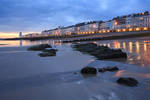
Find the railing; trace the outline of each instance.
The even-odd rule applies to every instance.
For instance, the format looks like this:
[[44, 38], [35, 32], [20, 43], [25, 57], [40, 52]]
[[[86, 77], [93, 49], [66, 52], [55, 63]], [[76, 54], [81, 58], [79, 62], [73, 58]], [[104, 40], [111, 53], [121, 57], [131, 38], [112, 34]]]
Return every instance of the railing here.
[[118, 32], [131, 32], [144, 31], [150, 31], [150, 27], [138, 27], [134, 28], [129, 28], [125, 29], [127, 28], [122, 29], [118, 29], [108, 30], [103, 30], [95, 31], [81, 32], [77, 32], [78, 36], [79, 35], [83, 34], [82, 35], [86, 34], [90, 34], [101, 33], [105, 33]]

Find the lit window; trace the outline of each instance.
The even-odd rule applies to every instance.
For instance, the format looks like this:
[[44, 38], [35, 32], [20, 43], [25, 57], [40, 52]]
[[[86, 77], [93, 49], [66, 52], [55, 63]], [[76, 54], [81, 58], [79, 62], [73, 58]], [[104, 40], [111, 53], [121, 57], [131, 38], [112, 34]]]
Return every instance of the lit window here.
[[144, 20], [144, 18], [142, 17], [140, 17], [140, 20]]
[[80, 31], [80, 27], [78, 27], [77, 30]]
[[93, 28], [96, 28], [96, 25], [94, 23]]
[[116, 27], [118, 24], [118, 22], [116, 20], [114, 24]]
[[144, 13], [143, 11], [142, 15], [146, 14]]

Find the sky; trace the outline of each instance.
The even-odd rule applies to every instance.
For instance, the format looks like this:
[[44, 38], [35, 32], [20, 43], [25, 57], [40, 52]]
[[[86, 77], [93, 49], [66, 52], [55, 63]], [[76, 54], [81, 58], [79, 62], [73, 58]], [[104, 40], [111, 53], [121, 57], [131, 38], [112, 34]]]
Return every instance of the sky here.
[[108, 20], [113, 18], [114, 17], [128, 14], [133, 13], [137, 13], [145, 11], [150, 11], [150, 6], [149, 8], [150, 0], [0, 0], [0, 35], [4, 33], [10, 33], [10, 34], [22, 32], [27, 33], [36, 32], [40, 32], [44, 30], [49, 29], [55, 28], [58, 26], [66, 26], [74, 24], [81, 22], [97, 20]]

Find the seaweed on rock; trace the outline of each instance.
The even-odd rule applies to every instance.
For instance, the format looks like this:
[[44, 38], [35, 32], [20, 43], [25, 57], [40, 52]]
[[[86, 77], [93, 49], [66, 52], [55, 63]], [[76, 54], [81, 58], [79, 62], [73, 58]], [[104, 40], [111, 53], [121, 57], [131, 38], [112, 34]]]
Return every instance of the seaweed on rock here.
[[89, 54], [96, 57], [97, 59], [101, 60], [106, 59], [121, 58], [127, 58], [127, 54], [121, 51], [123, 50], [119, 49], [112, 49], [108, 47], [104, 46], [99, 46], [96, 44], [92, 43], [89, 43], [85, 44], [77, 44], [72, 47], [78, 51]]

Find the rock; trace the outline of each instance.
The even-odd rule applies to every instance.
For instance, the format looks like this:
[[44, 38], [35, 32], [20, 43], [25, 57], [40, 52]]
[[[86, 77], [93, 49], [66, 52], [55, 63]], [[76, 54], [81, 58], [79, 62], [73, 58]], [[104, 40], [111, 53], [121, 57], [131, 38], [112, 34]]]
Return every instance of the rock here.
[[52, 56], [56, 56], [56, 53], [48, 52], [42, 52], [44, 53], [40, 53], [39, 56], [42, 57], [47, 57]]
[[118, 79], [117, 82], [119, 84], [133, 87], [138, 85], [138, 81], [136, 79], [132, 78], [124, 78], [122, 77]]
[[79, 73], [75, 72], [73, 73], [76, 75]]
[[114, 72], [114, 71], [118, 71], [119, 69], [119, 68], [115, 66], [116, 67], [109, 67], [103, 68], [99, 68], [98, 71], [103, 73], [107, 71]]
[[72, 47], [79, 51], [84, 53], [88, 53], [89, 54], [96, 57], [97, 59], [101, 60], [106, 59], [121, 58], [127, 58], [127, 54], [123, 52], [122, 51], [121, 49], [117, 49], [116, 51], [116, 49], [112, 49], [105, 46], [99, 46], [96, 44], [92, 43], [89, 43], [85, 44], [77, 44]]
[[106, 70], [111, 72], [116, 71], [120, 70], [119, 69], [119, 68], [115, 66], [116, 67], [107, 67]]
[[82, 69], [81, 72], [83, 74], [97, 74], [97, 69], [93, 67], [86, 67]]
[[53, 48], [45, 48], [45, 50], [51, 50]]
[[103, 73], [107, 71], [106, 70], [105, 68], [99, 68], [98, 71]]
[[42, 51], [44, 52], [48, 52], [55, 53], [59, 50], [55, 49], [46, 49], [44, 50]]
[[52, 48], [51, 45], [47, 44], [42, 44], [38, 45], [32, 46], [27, 49], [30, 51], [38, 51], [45, 50], [47, 48]]
[[42, 51], [42, 53], [37, 54], [41, 57], [55, 56], [56, 56], [56, 52], [59, 50], [55, 49], [52, 49], [52, 46], [48, 44], [42, 44], [38, 45], [32, 46], [31, 47], [27, 49], [30, 51]]

